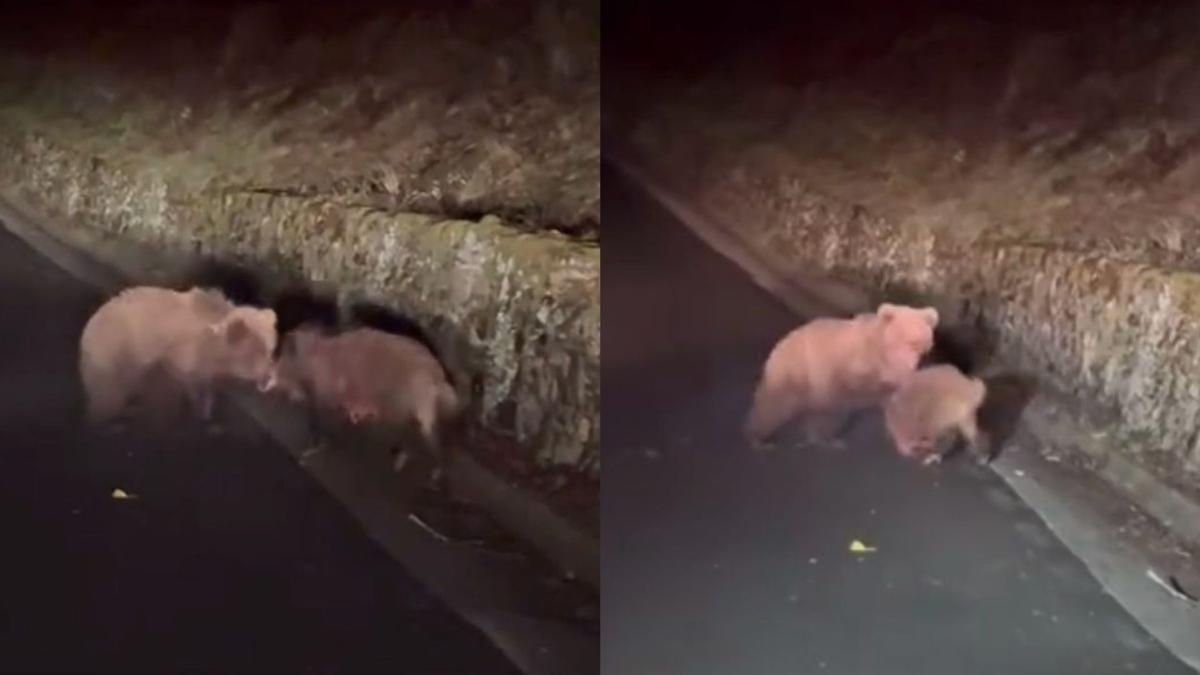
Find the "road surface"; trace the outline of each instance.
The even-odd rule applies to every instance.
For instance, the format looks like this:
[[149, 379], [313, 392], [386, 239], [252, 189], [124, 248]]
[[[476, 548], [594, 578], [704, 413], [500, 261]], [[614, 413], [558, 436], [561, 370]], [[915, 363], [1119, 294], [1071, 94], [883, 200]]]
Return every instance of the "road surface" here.
[[[760, 365], [775, 341], [799, 320], [607, 167], [603, 175], [607, 219], [603, 301], [605, 460], [603, 477], [603, 673], [660, 675], [779, 675], [785, 673], [963, 675], [1154, 673], [1164, 675], [1191, 673], [1118, 605], [1030, 510], [991, 472], [961, 461], [930, 469], [900, 460], [886, 439], [878, 415], [869, 415], [851, 430], [846, 451], [786, 446], [771, 454], [752, 454], [739, 434]], [[847, 550], [856, 538], [877, 551], [859, 556]]]
[[[0, 501], [0, 672], [376, 672], [436, 674], [519, 673], [480, 632], [457, 617], [365, 536], [339, 504], [322, 492], [291, 458], [248, 423], [230, 420], [224, 435], [213, 436], [189, 423], [167, 430], [105, 435], [92, 433], [79, 425], [79, 387], [75, 368], [78, 333], [101, 298], [42, 259], [8, 233], [0, 229]], [[110, 496], [116, 487], [138, 497], [120, 502]]]

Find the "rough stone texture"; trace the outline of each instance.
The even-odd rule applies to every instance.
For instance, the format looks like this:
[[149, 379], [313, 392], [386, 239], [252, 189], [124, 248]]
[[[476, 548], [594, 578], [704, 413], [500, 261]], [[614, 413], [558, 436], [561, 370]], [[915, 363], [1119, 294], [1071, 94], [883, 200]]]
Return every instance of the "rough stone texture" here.
[[1200, 78], [1200, 53], [1191, 37], [1200, 20], [1195, 6], [1170, 11], [1133, 7], [1089, 16], [1066, 28], [1010, 33], [983, 23], [946, 21], [879, 47], [879, 55], [844, 71], [801, 78], [761, 77], [777, 63], [780, 45], [764, 45], [698, 80], [658, 87], [655, 104], [626, 109], [614, 123], [640, 158], [681, 192], [740, 229], [740, 235], [780, 269], [821, 270], [837, 278], [871, 284], [884, 296], [933, 298], [954, 323], [980, 323], [995, 341], [1002, 361], [1035, 371], [1046, 385], [1084, 401], [1129, 455], [1167, 482], [1195, 493], [1200, 484], [1200, 294], [1198, 179], [1200, 126], [1192, 113], [1198, 91], [1181, 85]]
[[[490, 212], [525, 230], [559, 230], [579, 239], [596, 240], [600, 221], [599, 152], [600, 110], [598, 9], [591, 0], [519, 0], [502, 3], [354, 2], [292, 12], [293, 4], [276, 0], [248, 6], [186, 0], [167, 4], [145, 0], [103, 4], [56, 1], [0, 26], [0, 100], [23, 105], [27, 123], [36, 123], [46, 112], [89, 132], [71, 141], [113, 167], [128, 168], [153, 160], [187, 164], [177, 175], [195, 190], [213, 184], [289, 194], [329, 196], [350, 203], [474, 220]], [[423, 4], [439, 11], [420, 12]]]
[[[427, 79], [404, 96], [387, 77], [375, 83], [393, 93], [372, 112], [373, 125], [347, 125], [348, 109], [325, 100], [339, 87], [363, 87], [352, 77], [281, 82], [272, 70], [237, 87], [212, 89], [204, 101], [120, 67], [120, 60], [48, 59], [10, 50], [0, 54], [0, 187], [47, 215], [159, 247], [191, 249], [260, 264], [405, 308], [458, 357], [469, 376], [475, 419], [490, 430], [515, 436], [529, 466], [572, 468], [597, 477], [599, 445], [600, 257], [594, 231], [599, 225], [598, 130], [598, 84], [588, 78], [595, 66], [545, 37], [564, 27], [551, 4], [528, 15], [544, 28], [532, 48], [509, 36], [494, 58], [518, 55], [560, 75], [564, 82], [529, 85], [468, 93], [460, 71], [438, 82], [435, 64], [451, 58], [472, 77], [479, 74], [461, 64], [481, 57], [473, 46], [412, 37], [446, 38], [435, 19], [388, 20], [348, 29], [353, 38], [370, 29], [407, 39], [408, 58], [424, 64]], [[474, 100], [508, 116], [506, 129], [524, 129], [514, 136], [481, 121], [453, 122], [457, 110]], [[309, 60], [338, 60], [355, 41], [332, 39]], [[315, 47], [301, 35], [280, 58], [288, 66]], [[246, 94], [289, 99], [266, 116]], [[188, 55], [172, 74], [184, 80], [203, 64]], [[519, 137], [536, 143], [523, 149], [504, 145]], [[534, 95], [525, 105], [508, 106], [514, 96]], [[419, 195], [441, 195], [422, 209]], [[419, 171], [403, 163], [424, 156]], [[224, 46], [235, 51], [239, 42], [231, 37]], [[557, 136], [544, 115], [557, 119]]]

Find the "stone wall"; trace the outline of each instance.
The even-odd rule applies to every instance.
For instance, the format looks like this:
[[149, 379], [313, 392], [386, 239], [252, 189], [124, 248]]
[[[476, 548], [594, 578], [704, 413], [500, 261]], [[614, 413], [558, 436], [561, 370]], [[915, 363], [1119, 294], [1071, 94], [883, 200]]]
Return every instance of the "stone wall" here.
[[[429, 328], [435, 340], [459, 356], [471, 387], [474, 419], [491, 431], [512, 435], [527, 452], [527, 465], [574, 468], [596, 476], [599, 446], [599, 278], [598, 77], [569, 21], [571, 6], [544, 3], [524, 8], [526, 19], [544, 27], [526, 37], [511, 19], [499, 34], [478, 38], [499, 48], [484, 54], [468, 40], [444, 41], [447, 21], [442, 15], [358, 18], [325, 42], [325, 61], [337, 61], [365, 32], [375, 31], [375, 45], [406, 37], [407, 58], [424, 68], [426, 79], [404, 92], [398, 88], [412, 67], [389, 80], [381, 66], [286, 79], [288, 66], [322, 57], [311, 34], [277, 37], [284, 49], [279, 70], [234, 70], [250, 19], [236, 14], [215, 23], [225, 61], [194, 54], [143, 72], [121, 61], [142, 47], [112, 48], [99, 28], [95, 43], [52, 55], [12, 47], [0, 54], [0, 191], [56, 219], [160, 247], [208, 253], [339, 286], [343, 291], [402, 308]], [[480, 77], [480, 68], [530, 67], [468, 88], [462, 77]], [[457, 30], [469, 31], [488, 21], [486, 5], [481, 19], [465, 13], [451, 19]], [[149, 36], [144, 58], [150, 58], [162, 37]], [[365, 90], [373, 99], [370, 114], [360, 113]], [[360, 57], [374, 63], [383, 47]], [[559, 124], [547, 134], [546, 115]], [[571, 52], [556, 46], [570, 37]]]

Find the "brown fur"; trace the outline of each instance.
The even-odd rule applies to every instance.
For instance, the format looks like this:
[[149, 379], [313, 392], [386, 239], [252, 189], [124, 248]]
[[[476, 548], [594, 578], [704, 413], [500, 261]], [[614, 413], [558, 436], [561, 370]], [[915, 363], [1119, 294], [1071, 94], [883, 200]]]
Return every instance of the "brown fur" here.
[[182, 386], [202, 417], [211, 415], [213, 385], [221, 378], [265, 383], [272, 369], [271, 355], [277, 338], [273, 310], [234, 306], [215, 291], [195, 289], [183, 292], [153, 287], [136, 287], [124, 290], [99, 308], [86, 323], [80, 339], [80, 372], [87, 399], [89, 420], [100, 423], [117, 417], [135, 396], [152, 373], [160, 373]]
[[986, 396], [987, 388], [981, 379], [967, 377], [953, 365], [937, 365], [918, 370], [888, 398], [884, 407], [886, 425], [898, 451], [905, 457], [921, 457], [925, 463], [937, 463], [943, 454], [936, 449], [950, 432], [958, 432], [984, 460], [987, 456], [986, 446], [981, 440], [976, 419], [977, 413]]
[[877, 404], [915, 370], [921, 357], [933, 347], [933, 331], [939, 318], [933, 308], [915, 308], [884, 303], [874, 314], [863, 314], [850, 319], [816, 319], [793, 331], [778, 342], [766, 361], [745, 426], [746, 436], [755, 444], [764, 441], [782, 426], [798, 415], [836, 417], [859, 408]]
[[307, 399], [315, 406], [344, 415], [353, 422], [371, 420], [389, 425], [416, 429], [429, 448], [436, 454], [441, 455], [441, 429], [460, 414], [460, 402], [441, 365], [429, 350], [414, 339], [366, 328], [333, 335], [322, 335], [312, 330], [301, 330], [293, 334], [276, 370], [276, 385], [295, 399]]
[[285, 341], [283, 353], [278, 360], [269, 389], [277, 389], [296, 402], [308, 402], [324, 413], [331, 413], [348, 417], [354, 422], [364, 415], [374, 414], [373, 402], [363, 400], [361, 392], [353, 399], [354, 392], [350, 391], [350, 381], [345, 369], [344, 359], [334, 347], [337, 343], [314, 327], [303, 327], [290, 334]]

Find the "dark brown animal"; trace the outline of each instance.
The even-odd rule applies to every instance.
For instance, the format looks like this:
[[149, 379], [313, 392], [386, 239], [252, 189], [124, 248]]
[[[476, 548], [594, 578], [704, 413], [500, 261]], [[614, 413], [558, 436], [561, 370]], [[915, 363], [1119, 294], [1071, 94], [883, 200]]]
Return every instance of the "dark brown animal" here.
[[[354, 423], [367, 421], [405, 429], [415, 429], [427, 447], [438, 457], [442, 454], [442, 429], [458, 417], [461, 406], [457, 393], [450, 383], [442, 366], [429, 350], [413, 339], [367, 328], [356, 329], [331, 336], [312, 328], [297, 330], [288, 336], [271, 384], [298, 401], [307, 401], [320, 411], [340, 415]], [[398, 466], [405, 458], [401, 452], [396, 459]]]

